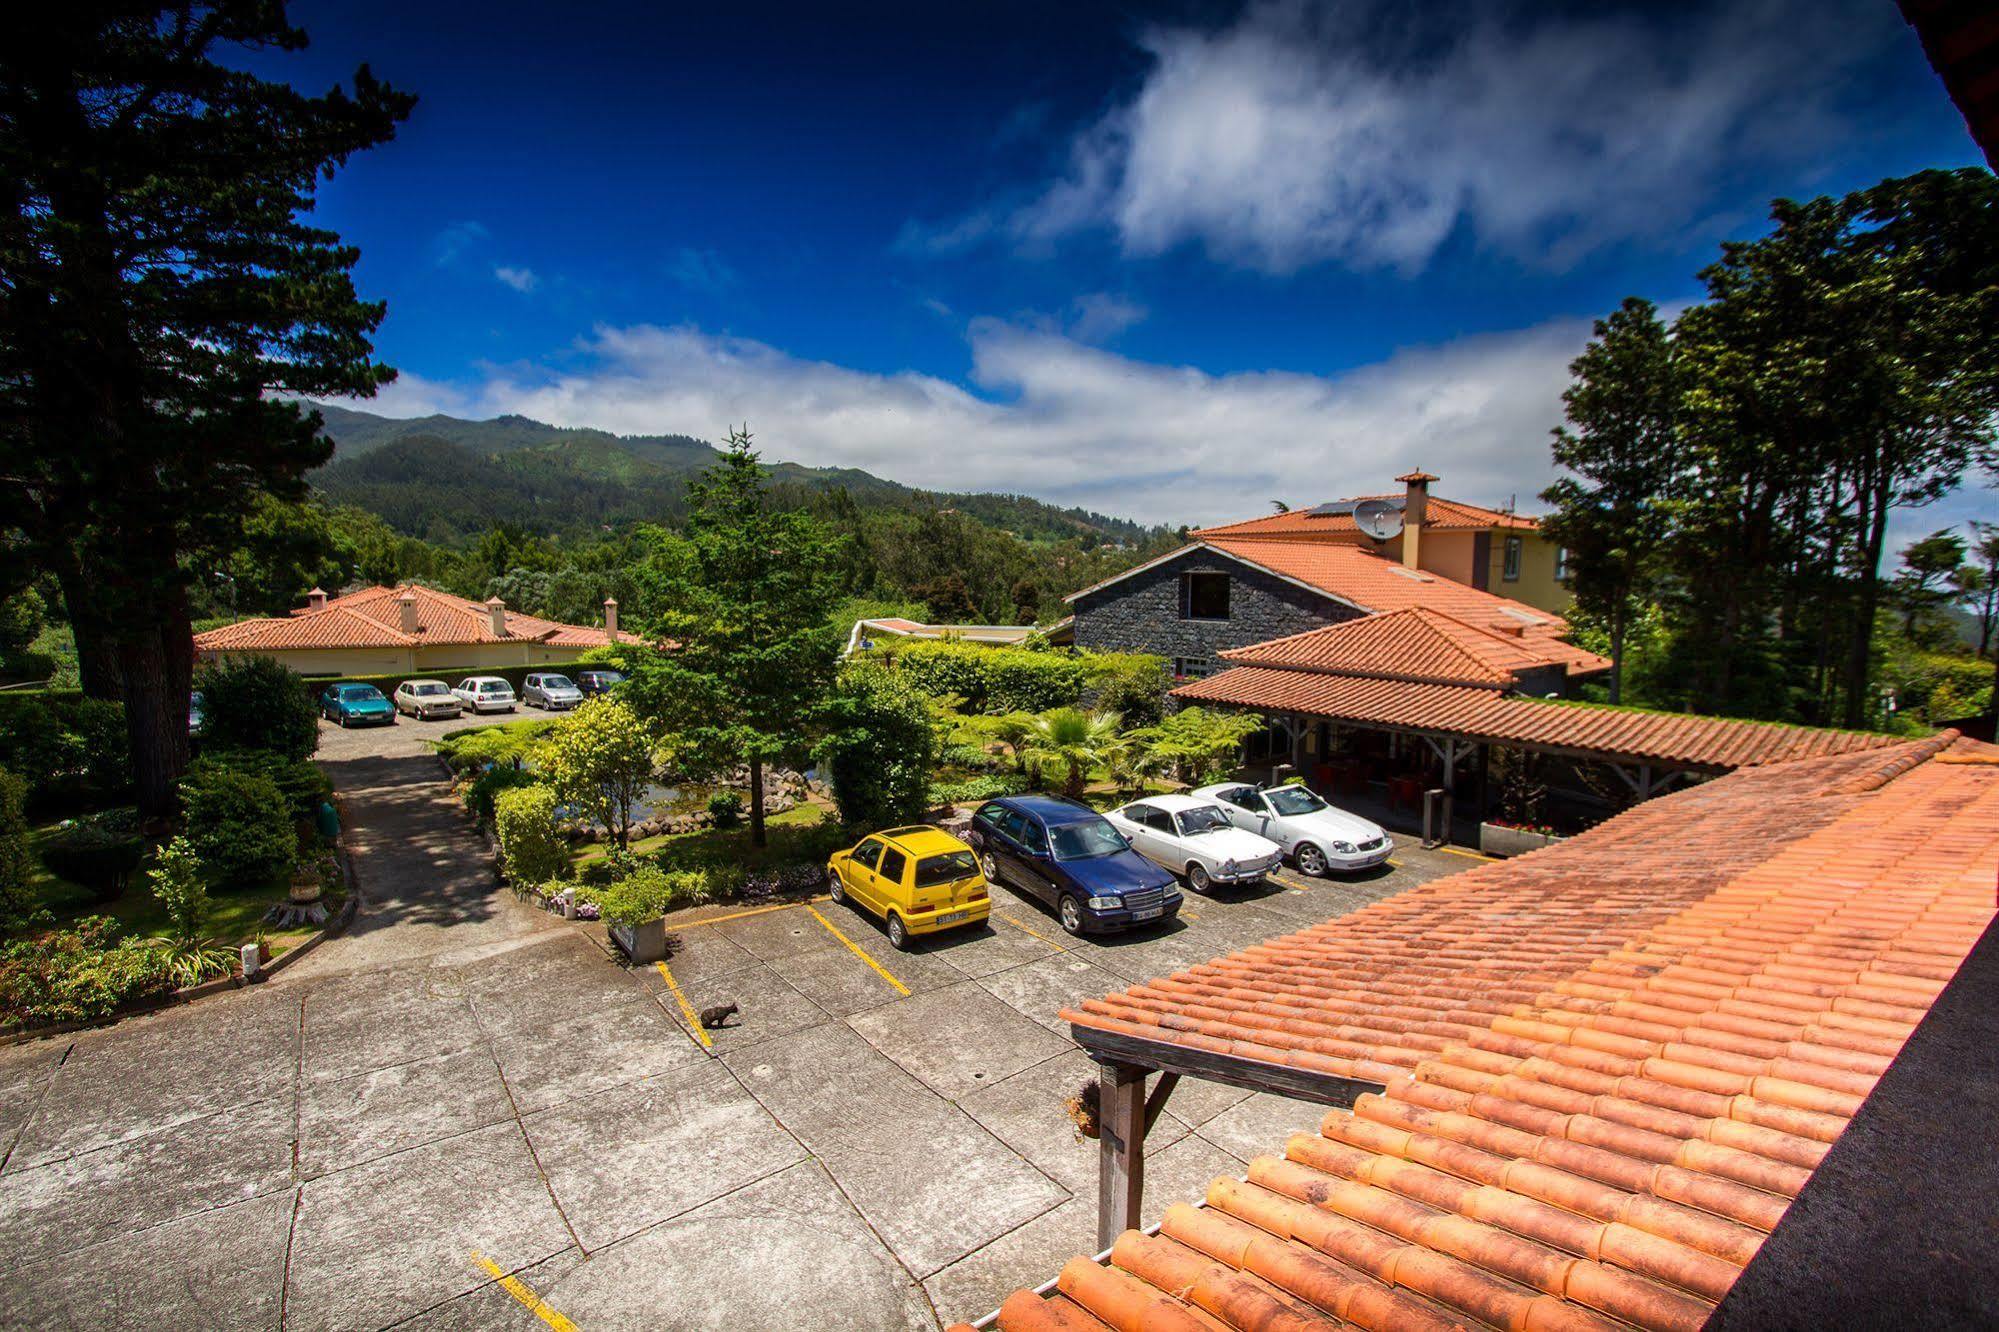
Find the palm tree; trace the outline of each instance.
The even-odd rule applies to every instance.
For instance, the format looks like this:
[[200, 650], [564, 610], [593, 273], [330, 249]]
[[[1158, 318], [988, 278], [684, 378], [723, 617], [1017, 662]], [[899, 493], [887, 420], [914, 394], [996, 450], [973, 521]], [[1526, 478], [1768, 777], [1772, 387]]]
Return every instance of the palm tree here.
[[1061, 707], [1036, 715], [1021, 743], [1020, 755], [1038, 771], [1049, 764], [1065, 766], [1068, 773], [1063, 792], [1073, 798], [1081, 796], [1087, 784], [1089, 772], [1118, 740], [1119, 715], [1114, 713], [1089, 714], [1072, 707]]
[[980, 718], [978, 723], [985, 732], [1008, 747], [1018, 770], [1025, 773], [1026, 763], [1023, 751], [1026, 739], [1034, 731], [1036, 719], [1031, 713], [1013, 712], [1004, 715]]

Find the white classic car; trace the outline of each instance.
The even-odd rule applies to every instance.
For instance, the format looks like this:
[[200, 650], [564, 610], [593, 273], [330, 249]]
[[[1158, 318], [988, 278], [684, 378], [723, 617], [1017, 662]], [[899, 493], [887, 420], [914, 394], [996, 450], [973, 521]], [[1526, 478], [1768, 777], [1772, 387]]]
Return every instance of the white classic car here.
[[421, 719], [442, 717], [455, 718], [461, 716], [465, 703], [439, 679], [411, 679], [399, 684], [391, 697], [397, 712]]
[[1382, 864], [1394, 850], [1393, 840], [1380, 826], [1360, 816], [1337, 809], [1304, 786], [1293, 784], [1264, 789], [1245, 783], [1223, 783], [1200, 788], [1192, 795], [1220, 806], [1235, 826], [1276, 841], [1304, 874], [1319, 876], [1331, 870], [1356, 871]]
[[1192, 891], [1206, 893], [1215, 884], [1239, 884], [1259, 880], [1283, 862], [1283, 848], [1264, 836], [1233, 826], [1228, 815], [1214, 802], [1182, 794], [1168, 794], [1136, 801], [1110, 811], [1104, 816], [1141, 854], [1177, 874], [1183, 875]]

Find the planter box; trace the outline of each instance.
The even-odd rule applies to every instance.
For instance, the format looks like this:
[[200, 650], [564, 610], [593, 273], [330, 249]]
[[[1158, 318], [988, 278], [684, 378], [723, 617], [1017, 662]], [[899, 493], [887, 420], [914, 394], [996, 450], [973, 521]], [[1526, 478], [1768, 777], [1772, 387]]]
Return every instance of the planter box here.
[[1535, 850], [1563, 840], [1559, 837], [1483, 822], [1480, 826], [1480, 850], [1485, 854], [1497, 857], [1509, 857]]
[[665, 956], [665, 927], [663, 917], [633, 926], [613, 925], [609, 927], [609, 935], [636, 965], [662, 961]]

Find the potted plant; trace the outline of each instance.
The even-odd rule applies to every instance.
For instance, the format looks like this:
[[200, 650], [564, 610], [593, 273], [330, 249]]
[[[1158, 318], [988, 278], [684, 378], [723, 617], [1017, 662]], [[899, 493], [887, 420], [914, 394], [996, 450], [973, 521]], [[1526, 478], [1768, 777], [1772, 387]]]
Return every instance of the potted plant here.
[[596, 904], [612, 938], [634, 963], [642, 964], [662, 961], [666, 953], [664, 914], [673, 905], [678, 886], [673, 878], [656, 865], [647, 863], [634, 866], [628, 874], [606, 885], [585, 890]]

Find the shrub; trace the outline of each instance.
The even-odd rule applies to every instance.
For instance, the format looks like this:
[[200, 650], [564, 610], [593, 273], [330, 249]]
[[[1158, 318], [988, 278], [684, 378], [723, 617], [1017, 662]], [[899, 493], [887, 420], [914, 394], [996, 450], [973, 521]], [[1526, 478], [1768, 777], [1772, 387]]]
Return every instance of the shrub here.
[[560, 723], [560, 719], [538, 718], [532, 720], [471, 728], [446, 733], [435, 746], [448, 767], [457, 775], [475, 773], [490, 765], [531, 766], [538, 758], [542, 743]]
[[208, 945], [204, 933], [210, 905], [198, 857], [185, 837], [177, 837], [160, 850], [149, 875], [153, 892], [168, 918], [171, 934], [167, 938], [144, 941], [160, 953], [162, 963], [176, 985], [189, 987], [213, 976], [228, 974], [234, 967], [234, 956], [230, 949]]
[[24, 811], [27, 783], [8, 770], [0, 767], [0, 932], [4, 932], [26, 916], [33, 907], [34, 860], [30, 843], [30, 828]]
[[31, 809], [67, 811], [98, 806], [120, 799], [130, 787], [129, 747], [121, 704], [61, 694], [6, 699], [0, 706], [0, 761], [27, 781], [26, 802]]
[[205, 728], [202, 742], [211, 748], [265, 750], [297, 761], [307, 758], [317, 749], [318, 723], [315, 703], [300, 677], [271, 657], [248, 657], [206, 664], [198, 670], [193, 686], [204, 695]]
[[270, 777], [217, 764], [191, 766], [180, 785], [185, 835], [215, 885], [226, 889], [265, 886], [287, 874], [295, 861], [298, 844], [293, 819], [284, 794]]
[[712, 900], [719, 896], [714, 879], [705, 870], [667, 870], [654, 863], [641, 863], [620, 878], [604, 886], [586, 886], [581, 894], [598, 905], [601, 917], [606, 923], [630, 926], [658, 918], [670, 911]]
[[1169, 684], [1166, 661], [1158, 656], [1136, 653], [1083, 653], [1080, 658], [1088, 677], [1086, 692], [1092, 709], [1119, 714], [1127, 726], [1147, 726], [1161, 720], [1164, 696]]
[[978, 802], [1003, 796], [1022, 793], [1029, 788], [1030, 782], [1024, 775], [1012, 772], [979, 775], [957, 782], [932, 784], [925, 799], [930, 807]]
[[1246, 714], [1187, 707], [1133, 737], [1145, 746], [1149, 766], [1172, 769], [1189, 785], [1200, 785], [1214, 771], [1231, 765], [1246, 738], [1264, 725], [1256, 718]]
[[79, 818], [60, 828], [43, 843], [42, 862], [51, 873], [86, 888], [97, 902], [111, 901], [120, 895], [144, 856], [144, 843], [139, 834], [135, 810], [117, 810]]
[[492, 765], [481, 772], [464, 787], [463, 798], [465, 806], [482, 823], [490, 822], [494, 818], [496, 797], [502, 792], [538, 784], [539, 780], [533, 772], [507, 765]]
[[600, 824], [619, 847], [627, 846], [638, 803], [658, 773], [657, 735], [631, 706], [611, 696], [587, 700], [553, 730], [542, 750], [542, 769], [560, 802], [578, 807]]
[[261, 750], [225, 750], [206, 753], [189, 766], [189, 775], [213, 769], [222, 769], [264, 777], [279, 790], [289, 817], [295, 821], [314, 818], [321, 804], [331, 797], [333, 788], [330, 780], [316, 764], [308, 760], [292, 760], [273, 752]]
[[923, 811], [928, 782], [935, 764], [936, 738], [924, 700], [905, 674], [871, 663], [858, 663], [844, 672], [830, 710], [832, 729], [815, 752], [829, 775], [834, 799], [844, 822], [857, 826], [882, 826], [910, 821]]
[[947, 744], [938, 755], [939, 767], [988, 770], [1003, 766], [1004, 760], [987, 752], [979, 744]]
[[740, 797], [731, 792], [718, 792], [710, 797], [706, 805], [714, 827], [721, 829], [733, 828], [741, 822], [743, 814], [743, 803]]
[[537, 884], [565, 876], [571, 868], [568, 849], [557, 830], [555, 794], [551, 788], [537, 784], [499, 792], [494, 801], [494, 827], [502, 871], [517, 885]]
[[1077, 702], [1083, 691], [1086, 671], [1082, 661], [1066, 655], [1015, 648], [993, 648], [948, 641], [921, 641], [898, 646], [892, 654], [895, 667], [920, 694], [961, 696], [970, 710], [983, 712], [1038, 711]]
[[159, 950], [117, 941], [119, 925], [109, 917], [91, 916], [65, 929], [44, 931], [0, 946], [0, 1022], [22, 1025], [96, 1020], [110, 1015], [130, 1001], [171, 991], [174, 981]]

